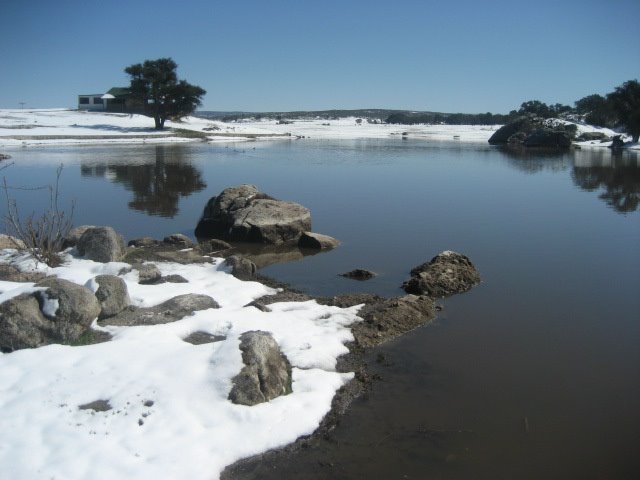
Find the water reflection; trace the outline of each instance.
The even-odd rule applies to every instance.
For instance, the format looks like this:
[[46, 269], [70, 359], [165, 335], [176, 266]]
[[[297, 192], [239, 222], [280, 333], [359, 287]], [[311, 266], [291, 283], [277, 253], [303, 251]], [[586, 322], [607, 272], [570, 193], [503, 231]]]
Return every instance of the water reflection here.
[[571, 161], [570, 154], [566, 152], [552, 149], [536, 149], [534, 150], [522, 148], [505, 147], [500, 149], [505, 155], [508, 160], [509, 165], [518, 170], [523, 172], [532, 174], [547, 170], [555, 172], [564, 170], [571, 165]]
[[632, 212], [640, 209], [640, 170], [637, 166], [626, 164], [615, 164], [611, 166], [574, 166], [571, 176], [575, 184], [582, 189], [588, 191], [604, 190], [598, 197], [616, 211], [623, 213]]
[[146, 212], [150, 215], [172, 218], [179, 213], [178, 203], [180, 198], [202, 190], [208, 185], [203, 181], [201, 172], [185, 159], [184, 150], [160, 145], [155, 147], [155, 161], [151, 163], [138, 164], [98, 165], [94, 163], [81, 165], [81, 176], [103, 177], [117, 183], [121, 183], [128, 190], [133, 191], [133, 199], [128, 204], [130, 209]]

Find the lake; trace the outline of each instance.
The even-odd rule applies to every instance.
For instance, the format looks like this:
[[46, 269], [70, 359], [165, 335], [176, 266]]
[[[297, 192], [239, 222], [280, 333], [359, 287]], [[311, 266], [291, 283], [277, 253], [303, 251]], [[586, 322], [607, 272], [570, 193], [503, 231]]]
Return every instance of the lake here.
[[[367, 359], [372, 372], [382, 377], [367, 395], [357, 400], [328, 439], [297, 456], [295, 462], [281, 462], [248, 474], [265, 478], [411, 478], [636, 479], [640, 471], [640, 159], [637, 152], [581, 149], [557, 155], [509, 153], [487, 145], [392, 139], [341, 141], [307, 140], [220, 144], [54, 147], [6, 149], [15, 163], [1, 172], [10, 187], [31, 187], [53, 183], [57, 165], [62, 164], [60, 207], [66, 208], [75, 199], [74, 224], [111, 225], [128, 239], [146, 235], [158, 238], [177, 232], [192, 235], [206, 201], [228, 186], [251, 182], [273, 197], [299, 202], [311, 210], [314, 231], [339, 238], [343, 244], [333, 251], [266, 266], [261, 272], [315, 295], [361, 291], [398, 296], [411, 268], [448, 249], [468, 255], [482, 275], [482, 284], [469, 292], [440, 301], [444, 308], [435, 322], [374, 350]], [[46, 190], [10, 190], [22, 212], [40, 211], [48, 202]], [[379, 276], [365, 283], [337, 276], [356, 267], [374, 270]]]

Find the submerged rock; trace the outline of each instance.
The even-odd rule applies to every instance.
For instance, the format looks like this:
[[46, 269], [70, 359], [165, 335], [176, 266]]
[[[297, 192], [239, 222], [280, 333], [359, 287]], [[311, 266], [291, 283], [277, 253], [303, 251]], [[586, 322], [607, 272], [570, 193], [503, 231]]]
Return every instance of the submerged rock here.
[[450, 251], [445, 251], [433, 257], [430, 261], [411, 270], [411, 278], [401, 286], [408, 293], [421, 295], [425, 294], [432, 297], [443, 297], [467, 291], [480, 282], [480, 276], [475, 267], [465, 255]]
[[368, 280], [378, 275], [376, 273], [365, 269], [358, 268], [351, 271], [340, 274], [340, 276], [351, 279], [356, 280], [363, 281]]
[[304, 231], [311, 231], [311, 218], [309, 210], [299, 204], [275, 199], [261, 192], [254, 185], [241, 185], [223, 190], [217, 197], [212, 197], [207, 204], [195, 231], [196, 236], [200, 238], [213, 237], [230, 241], [269, 244], [296, 243]]
[[292, 372], [291, 365], [287, 358], [280, 350], [279, 346], [270, 333], [262, 331], [251, 331], [243, 333], [240, 337], [240, 347], [244, 366], [238, 375], [232, 380], [233, 386], [228, 397], [233, 403], [250, 406], [269, 401], [275, 398], [292, 392]]

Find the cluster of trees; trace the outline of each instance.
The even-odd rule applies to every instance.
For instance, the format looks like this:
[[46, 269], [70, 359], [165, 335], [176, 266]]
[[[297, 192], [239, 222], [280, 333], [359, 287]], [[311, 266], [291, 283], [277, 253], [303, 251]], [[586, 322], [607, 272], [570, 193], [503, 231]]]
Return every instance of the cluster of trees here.
[[477, 114], [453, 113], [421, 112], [398, 112], [390, 114], [386, 119], [386, 123], [411, 125], [414, 124], [426, 124], [441, 123], [455, 125], [500, 125], [508, 122], [511, 117], [507, 115], [487, 113]]
[[624, 129], [632, 138], [637, 143], [640, 135], [640, 83], [636, 80], [630, 80], [617, 87], [605, 96], [595, 94], [584, 97], [575, 102], [575, 108], [560, 104], [548, 105], [537, 100], [523, 102], [519, 110], [513, 110], [509, 113], [511, 117], [527, 114], [534, 114], [544, 118], [560, 117], [572, 114], [581, 116], [587, 124], [603, 127]]

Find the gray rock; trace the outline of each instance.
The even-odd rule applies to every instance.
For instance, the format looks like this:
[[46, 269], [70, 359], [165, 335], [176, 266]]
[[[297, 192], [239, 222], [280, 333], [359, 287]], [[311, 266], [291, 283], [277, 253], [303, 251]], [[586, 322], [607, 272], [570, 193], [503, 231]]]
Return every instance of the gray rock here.
[[124, 257], [125, 251], [125, 246], [123, 238], [111, 227], [94, 227], [86, 230], [80, 237], [77, 244], [79, 254], [90, 260], [103, 263], [115, 261], [119, 261]]
[[95, 295], [99, 302], [101, 307], [101, 311], [99, 317], [101, 319], [113, 316], [121, 312], [131, 303], [126, 284], [123, 279], [117, 276], [109, 275], [100, 275], [93, 278], [99, 287], [95, 293]]
[[253, 185], [242, 185], [240, 186], [227, 188], [218, 196], [210, 199], [196, 228], [195, 235], [200, 238], [214, 237], [232, 241], [241, 241], [268, 244], [296, 243], [303, 232], [311, 230], [311, 218], [309, 210], [296, 203], [277, 200], [261, 192]]
[[[364, 321], [352, 325], [352, 331], [358, 345], [365, 348], [377, 345], [383, 342], [401, 335], [433, 320], [437, 314], [434, 300], [426, 296], [406, 295], [402, 297], [387, 299], [383, 299], [372, 295], [367, 300], [366, 296], [357, 301], [366, 305], [357, 313]], [[346, 298], [341, 303], [333, 302], [340, 306], [347, 306], [350, 299]]]
[[33, 348], [59, 342], [68, 343], [75, 340], [88, 330], [92, 322], [100, 312], [100, 307], [96, 298], [89, 289], [61, 279], [50, 277], [40, 282], [36, 286], [45, 287], [46, 290], [17, 296], [0, 304], [0, 350], [7, 352], [25, 348]]
[[143, 264], [134, 264], [133, 268], [138, 271], [139, 280], [138, 283], [141, 284], [154, 284], [158, 282], [161, 278], [161, 272], [155, 264], [149, 263], [145, 263]]
[[45, 317], [40, 310], [40, 303], [34, 294], [22, 294], [0, 303], [0, 351], [7, 352], [27, 348], [33, 348], [52, 343], [55, 333], [53, 322]]
[[197, 331], [192, 333], [182, 340], [193, 345], [198, 345], [217, 342], [225, 340], [227, 337], [219, 335], [214, 335], [207, 332]]
[[4, 234], [0, 234], [0, 250], [5, 249], [13, 249], [22, 250], [26, 248], [26, 246], [23, 241], [13, 236], [8, 235]]
[[167, 236], [163, 239], [163, 243], [176, 246], [180, 248], [192, 248], [196, 245], [190, 238], [185, 235], [181, 234], [174, 234]]
[[292, 375], [290, 362], [280, 350], [279, 346], [270, 333], [261, 331], [250, 331], [243, 333], [240, 337], [240, 348], [244, 365], [240, 373], [232, 380], [233, 386], [229, 394], [229, 399], [234, 403], [250, 406], [269, 401], [282, 395], [292, 393]]
[[301, 248], [317, 249], [318, 250], [332, 249], [340, 245], [340, 241], [330, 236], [311, 232], [303, 232], [298, 242], [298, 246]]
[[403, 289], [408, 293], [420, 295], [424, 294], [434, 297], [443, 297], [467, 291], [480, 282], [480, 275], [467, 256], [454, 252], [446, 251], [437, 255], [429, 262], [414, 268], [411, 272], [411, 278], [402, 285]]
[[29, 271], [22, 272], [18, 268], [13, 265], [7, 264], [0, 264], [0, 280], [10, 281], [17, 282], [30, 282], [35, 283], [45, 278], [47, 276], [43, 272]]
[[54, 321], [58, 332], [62, 341], [69, 341], [74, 340], [90, 327], [91, 323], [99, 316], [101, 310], [99, 302], [91, 290], [85, 287], [66, 280], [54, 277], [49, 277], [35, 284], [39, 287], [45, 287], [47, 291], [37, 293], [41, 300], [41, 309], [46, 296], [49, 300], [57, 300], [58, 307], [53, 316], [43, 309], [43, 313]]
[[198, 249], [204, 254], [212, 253], [214, 252], [218, 252], [232, 248], [230, 244], [222, 240], [216, 239], [205, 240], [201, 241], [198, 245]]
[[78, 406], [78, 409], [83, 410], [92, 410], [96, 412], [103, 412], [111, 410], [112, 408], [109, 401], [100, 399], [102, 400], [97, 400], [84, 404]]
[[576, 139], [579, 141], [597, 141], [604, 140], [608, 139], [608, 137], [605, 133], [601, 132], [584, 132]]
[[128, 242], [128, 246], [140, 248], [141, 247], [150, 247], [157, 246], [161, 244], [161, 242], [151, 237], [141, 237], [139, 238], [133, 239]]
[[368, 280], [378, 275], [376, 273], [365, 269], [354, 269], [354, 270], [340, 274], [342, 276], [351, 279], [362, 281]]
[[87, 230], [93, 228], [97, 228], [92, 225], [83, 225], [73, 228], [69, 232], [65, 237], [63, 244], [63, 249], [76, 246], [80, 238]]
[[256, 277], [257, 269], [256, 265], [249, 260], [243, 257], [237, 255], [233, 255], [226, 258], [225, 262], [231, 269], [231, 274], [237, 278], [244, 280], [254, 279]]
[[193, 312], [212, 308], [216, 309], [220, 307], [214, 299], [206, 295], [196, 294], [187, 294], [177, 296], [154, 307], [144, 308], [138, 308], [130, 306], [115, 316], [98, 321], [102, 325], [127, 326], [152, 325], [174, 322], [192, 314]]
[[188, 280], [181, 276], [182, 275], [175, 274], [171, 274], [173, 275], [162, 276], [156, 283], [157, 284], [168, 283], [188, 283]]

